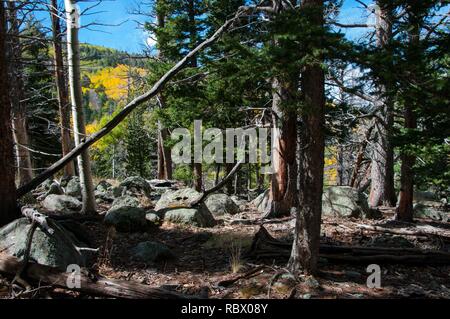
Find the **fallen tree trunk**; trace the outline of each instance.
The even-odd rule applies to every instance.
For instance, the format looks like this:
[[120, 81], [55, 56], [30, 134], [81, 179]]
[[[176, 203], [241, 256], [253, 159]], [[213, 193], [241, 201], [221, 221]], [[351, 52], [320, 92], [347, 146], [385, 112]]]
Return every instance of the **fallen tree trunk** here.
[[[141, 284], [123, 280], [109, 279], [101, 277], [93, 279], [86, 274], [80, 273], [80, 288], [69, 288], [67, 283], [71, 281], [72, 274], [61, 272], [55, 268], [34, 263], [29, 263], [23, 273], [27, 278], [50, 285], [55, 287], [77, 291], [92, 295], [128, 299], [198, 299], [198, 296], [191, 296], [159, 288], [154, 288]], [[12, 275], [15, 275], [22, 265], [21, 261], [17, 258], [12, 256], [0, 255], [0, 272]]]
[[225, 32], [232, 26], [234, 22], [242, 16], [248, 9], [242, 7], [234, 16], [228, 20], [211, 36], [191, 51], [158, 80], [149, 91], [133, 100], [129, 103], [103, 127], [98, 131], [82, 140], [80, 144], [59, 160], [48, 168], [42, 173], [26, 184], [21, 187], [17, 190], [18, 197], [23, 196], [38, 186], [47, 179], [66, 166], [71, 161], [96, 142], [113, 130], [119, 124], [135, 109], [140, 105], [156, 96], [173, 77], [186, 66], [197, 53], [208, 47], [212, 44]]
[[[338, 246], [321, 244], [319, 250], [320, 256], [334, 262], [361, 263], [394, 263], [417, 264], [450, 264], [450, 253], [433, 250], [425, 250], [410, 248], [371, 247], [351, 246]], [[276, 239], [271, 236], [265, 228], [262, 226], [255, 235], [250, 249], [246, 256], [257, 259], [278, 258], [289, 258], [293, 244]]]
[[415, 230], [411, 229], [395, 229], [377, 226], [367, 225], [361, 224], [357, 224], [356, 227], [366, 230], [376, 232], [387, 233], [408, 236], [419, 236], [427, 237], [432, 236], [439, 237], [443, 239], [450, 240], [450, 236], [434, 231], [429, 231], [422, 229]]

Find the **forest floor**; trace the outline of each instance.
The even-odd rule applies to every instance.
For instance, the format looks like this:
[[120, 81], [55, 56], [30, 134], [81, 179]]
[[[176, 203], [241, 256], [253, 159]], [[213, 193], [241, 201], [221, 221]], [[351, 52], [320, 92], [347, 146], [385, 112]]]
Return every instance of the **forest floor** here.
[[[222, 219], [219, 224], [213, 228], [199, 228], [169, 224], [165, 224], [151, 232], [130, 234], [116, 232], [106, 227], [103, 223], [92, 221], [84, 223], [101, 254], [94, 269], [101, 275], [109, 278], [129, 280], [157, 287], [162, 287], [189, 294], [219, 298], [343, 298], [347, 299], [378, 298], [450, 298], [450, 266], [416, 266], [397, 264], [381, 265], [381, 288], [368, 288], [367, 279], [370, 274], [366, 270], [368, 265], [360, 264], [336, 264], [320, 259], [320, 273], [316, 278], [302, 277], [294, 281], [285, 268], [287, 259], [269, 260], [254, 260], [244, 257], [251, 245], [254, 236], [260, 227], [255, 209], [249, 204], [242, 213]], [[393, 215], [386, 209], [383, 220], [364, 220], [324, 217], [322, 227], [322, 243], [341, 245], [436, 249], [450, 250], [449, 243], [435, 238], [424, 238], [412, 236], [401, 236], [370, 232], [358, 228], [356, 224], [377, 225], [389, 225]], [[139, 243], [144, 241], [157, 241], [165, 244], [178, 257], [174, 260], [161, 263], [147, 264], [133, 260], [129, 251]], [[266, 222], [264, 226], [274, 238], [287, 240], [292, 239], [294, 220], [284, 219]], [[419, 220], [416, 224], [440, 230], [446, 236], [450, 237], [450, 224]], [[60, 289], [45, 291], [44, 296], [59, 297], [88, 297]], [[219, 285], [221, 281], [235, 278], [259, 267], [259, 271], [243, 278], [226, 287]], [[0, 295], [5, 298], [8, 291], [1, 289], [2, 280], [0, 276]]]

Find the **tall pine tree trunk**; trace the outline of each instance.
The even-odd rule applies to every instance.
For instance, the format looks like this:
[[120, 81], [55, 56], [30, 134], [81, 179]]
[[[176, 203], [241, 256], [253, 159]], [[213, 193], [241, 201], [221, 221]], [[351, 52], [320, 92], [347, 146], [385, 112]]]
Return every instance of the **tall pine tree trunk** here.
[[[372, 152], [371, 179], [371, 186], [369, 198], [369, 205], [375, 207], [380, 205], [391, 206], [395, 206], [396, 202], [396, 198], [394, 186], [394, 154], [392, 142], [392, 133], [394, 121], [393, 109], [394, 107], [393, 99], [388, 96], [391, 94], [389, 84], [390, 80], [384, 78], [382, 74], [379, 78], [380, 85], [378, 85], [379, 93], [379, 106], [381, 110], [380, 114], [375, 123], [376, 140]], [[378, 0], [377, 19], [377, 45], [388, 53], [390, 53], [389, 45], [392, 35], [392, 23], [393, 15], [389, 4], [385, 4]]]
[[[295, 233], [292, 251], [288, 266], [292, 272], [302, 270], [309, 274], [316, 274], [319, 254], [321, 216], [322, 208], [323, 177], [324, 167], [324, 144], [325, 105], [324, 72], [318, 62], [314, 65], [309, 65], [303, 69], [301, 82], [305, 105], [302, 116], [302, 128], [299, 170], [299, 210], [297, 211]], [[309, 13], [309, 17], [312, 26], [319, 27], [323, 25], [323, 0], [304, 0], [302, 5]], [[309, 12], [310, 7], [315, 11]], [[321, 41], [317, 41], [319, 46]]]
[[29, 149], [30, 146], [28, 132], [27, 110], [24, 102], [24, 84], [22, 76], [23, 72], [21, 66], [21, 57], [22, 49], [19, 36], [19, 23], [17, 19], [17, 9], [14, 1], [9, 1], [8, 5], [10, 32], [9, 44], [10, 62], [9, 64], [11, 77], [10, 88], [10, 99], [12, 106], [14, 139], [16, 146], [16, 153], [18, 173], [18, 181], [20, 186], [30, 182], [33, 177], [31, 155]]
[[[70, 107], [64, 69], [62, 45], [62, 35], [57, 0], [51, 0], [50, 8], [50, 12], [52, 24], [52, 37], [54, 52], [55, 75], [57, 88], [59, 108], [61, 143], [63, 156], [67, 155], [71, 149], [70, 120]], [[72, 161], [64, 167], [64, 177], [70, 177], [75, 175], [75, 170], [73, 161]]]
[[[82, 102], [82, 92], [80, 76], [80, 67], [79, 44], [78, 36], [79, 24], [79, 11], [76, 5], [76, 1], [70, 0], [65, 0], [65, 7], [67, 15], [67, 30], [69, 79], [72, 111], [75, 145], [78, 146], [86, 134], [84, 119], [84, 112]], [[82, 211], [86, 214], [94, 214], [96, 211], [96, 206], [89, 154], [89, 150], [85, 150], [77, 159], [82, 193], [83, 206]]]
[[[158, 120], [158, 143], [157, 147], [158, 151], [158, 179], [172, 179], [172, 161], [171, 152], [170, 148], [166, 147], [166, 142], [169, 138], [169, 133], [167, 129], [163, 127], [161, 122]], [[165, 28], [165, 15], [163, 7], [163, 0], [158, 0], [157, 4], [156, 15], [158, 28]], [[159, 96], [160, 107], [163, 108], [165, 107], [164, 98], [161, 93]], [[164, 53], [162, 52], [161, 47], [158, 51], [158, 58], [164, 62]], [[162, 41], [159, 37], [156, 41]]]
[[275, 172], [271, 176], [271, 182], [269, 191], [267, 205], [263, 208], [264, 218], [271, 218], [289, 215], [292, 207], [295, 207], [296, 187], [297, 182], [296, 177], [297, 172], [296, 167], [296, 154], [297, 124], [296, 126], [297, 117], [296, 113], [291, 110], [286, 110], [286, 104], [293, 100], [296, 95], [298, 78], [292, 79], [275, 79], [272, 84], [273, 92], [273, 102], [272, 106], [273, 118], [273, 125], [278, 133], [276, 134], [272, 151], [272, 159]]
[[11, 104], [9, 98], [9, 87], [10, 81], [8, 81], [8, 64], [6, 54], [7, 44], [5, 1], [0, 1], [0, 137], [0, 191], [0, 227], [12, 221], [20, 216], [17, 208], [17, 204], [15, 180], [14, 153], [13, 134], [11, 124]]
[[[188, 0], [187, 7], [188, 5], [188, 21], [189, 25], [190, 47], [191, 50], [196, 47], [198, 39], [197, 29], [196, 22], [195, 17], [196, 19], [195, 5], [194, 0]], [[194, 190], [201, 192], [203, 188], [203, 167], [202, 163], [193, 163]], [[198, 65], [197, 57], [193, 56], [190, 62], [191, 67], [196, 68]]]
[[[408, 13], [410, 26], [409, 30], [407, 56], [409, 68], [408, 72], [410, 88], [404, 106], [404, 127], [408, 130], [413, 130], [417, 128], [417, 122], [415, 113], [415, 109], [417, 105], [424, 97], [418, 97], [416, 91], [418, 90], [414, 87], [420, 87], [419, 81], [420, 75], [419, 64], [420, 66], [423, 52], [420, 43], [420, 33], [423, 23], [421, 15], [416, 12], [412, 12], [411, 6]], [[414, 183], [414, 172], [413, 168], [415, 164], [416, 159], [415, 155], [407, 152], [402, 152], [401, 157], [401, 170], [400, 187], [399, 202], [396, 213], [396, 219], [403, 221], [412, 221], [414, 213], [413, 211]]]

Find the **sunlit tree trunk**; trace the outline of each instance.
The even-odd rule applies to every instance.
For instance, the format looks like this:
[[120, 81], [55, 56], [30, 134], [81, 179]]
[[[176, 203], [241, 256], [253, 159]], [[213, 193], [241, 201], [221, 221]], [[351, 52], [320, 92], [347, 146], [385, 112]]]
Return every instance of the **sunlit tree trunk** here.
[[11, 78], [9, 95], [12, 106], [14, 139], [16, 146], [16, 152], [18, 175], [18, 181], [20, 186], [30, 182], [33, 176], [31, 156], [29, 149], [30, 146], [28, 132], [27, 109], [24, 100], [24, 91], [23, 72], [21, 66], [21, 57], [22, 49], [20, 41], [19, 21], [17, 19], [17, 11], [16, 4], [12, 1], [8, 1], [9, 22], [10, 28], [9, 47], [10, 59], [9, 63]]
[[[75, 146], [78, 146], [86, 134], [85, 128], [81, 82], [80, 79], [80, 67], [79, 44], [78, 36], [79, 24], [79, 11], [75, 1], [71, 0], [65, 0], [65, 6], [67, 17], [67, 33], [68, 51], [69, 81], [71, 101], [74, 133]], [[86, 214], [94, 214], [96, 211], [96, 206], [89, 154], [87, 149], [77, 159], [80, 178], [80, 183], [82, 191], [83, 207], [82, 211]]]
[[8, 81], [8, 64], [6, 54], [6, 41], [6, 24], [5, 1], [0, 1], [0, 137], [0, 167], [0, 227], [6, 224], [21, 216], [20, 215], [17, 208], [17, 204], [15, 180], [15, 176], [13, 142], [13, 134], [11, 124], [11, 104], [9, 98], [9, 87], [10, 81]]
[[[288, 265], [291, 271], [296, 272], [301, 270], [309, 274], [316, 274], [319, 254], [321, 216], [322, 208], [323, 177], [324, 167], [324, 145], [325, 103], [324, 72], [318, 64], [306, 66], [302, 72], [301, 86], [306, 109], [302, 114], [301, 143], [299, 171], [299, 208], [297, 212], [294, 240], [291, 256]], [[312, 26], [323, 26], [323, 0], [303, 0], [302, 4], [304, 9], [312, 8], [316, 9], [309, 17]]]
[[273, 100], [272, 108], [273, 114], [273, 126], [277, 130], [272, 151], [272, 162], [275, 171], [271, 176], [271, 180], [267, 204], [263, 209], [265, 218], [285, 216], [290, 214], [291, 208], [295, 206], [296, 188], [297, 181], [296, 178], [296, 164], [297, 124], [296, 126], [297, 117], [296, 113], [285, 109], [286, 104], [296, 96], [298, 78], [293, 79], [275, 79], [272, 84], [274, 92], [272, 96]]
[[[169, 134], [168, 129], [163, 127], [162, 123], [158, 120], [158, 143], [157, 147], [158, 151], [158, 179], [172, 179], [172, 161], [171, 152], [170, 148], [165, 146], [166, 142], [169, 138]], [[158, 0], [157, 4], [157, 13], [156, 11], [157, 24], [159, 28], [165, 28], [165, 14], [163, 8], [163, 0]], [[158, 97], [161, 109], [165, 107], [164, 98], [161, 93]], [[164, 54], [160, 47], [158, 51], [158, 57], [160, 60], [164, 60]], [[161, 39], [157, 39], [157, 41], [161, 41]]]
[[[51, 0], [50, 7], [50, 13], [52, 24], [52, 37], [54, 52], [55, 76], [58, 96], [61, 139], [61, 143], [63, 156], [67, 155], [71, 149], [70, 120], [70, 107], [65, 75], [64, 69], [62, 45], [62, 35], [57, 0]], [[64, 167], [64, 176], [69, 177], [75, 175], [74, 163], [72, 161]]]
[[[369, 199], [369, 205], [375, 207], [380, 205], [391, 206], [395, 206], [396, 202], [396, 198], [394, 186], [394, 152], [392, 142], [392, 133], [394, 121], [394, 105], [393, 100], [390, 96], [390, 80], [384, 78], [382, 74], [379, 78], [379, 83], [378, 87], [379, 93], [379, 107], [381, 110], [378, 117], [375, 121], [375, 134], [376, 138], [372, 152], [371, 179], [371, 185]], [[392, 21], [393, 17], [389, 4], [385, 4], [380, 1], [376, 10], [377, 20], [377, 45], [388, 53], [390, 52], [389, 45], [392, 35]]]

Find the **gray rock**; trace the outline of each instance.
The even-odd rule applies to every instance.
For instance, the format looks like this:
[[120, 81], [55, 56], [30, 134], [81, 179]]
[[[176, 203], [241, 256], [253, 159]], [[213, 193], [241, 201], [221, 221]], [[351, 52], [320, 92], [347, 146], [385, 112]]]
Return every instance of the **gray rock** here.
[[154, 213], [147, 213], [145, 217], [146, 219], [147, 220], [151, 222], [152, 224], [156, 225], [160, 225], [161, 223], [161, 217]]
[[222, 216], [226, 214], [234, 215], [240, 212], [240, 210], [238, 206], [228, 195], [224, 194], [210, 194], [205, 201], [205, 204], [211, 213], [215, 216]]
[[139, 207], [140, 203], [138, 199], [137, 198], [126, 195], [124, 196], [123, 196], [115, 198], [112, 204], [111, 209], [113, 208], [126, 207]]
[[216, 221], [204, 204], [201, 204], [199, 208], [190, 208], [166, 209], [157, 212], [162, 212], [164, 215], [164, 221], [181, 224], [185, 224], [200, 227], [213, 227], [216, 225]]
[[265, 206], [267, 206], [269, 190], [267, 190], [257, 196], [251, 203], [259, 210], [257, 211], [263, 211]]
[[377, 218], [379, 213], [377, 210], [370, 210], [365, 196], [355, 188], [344, 186], [332, 186], [325, 189], [322, 198], [322, 213], [323, 215], [343, 217], [368, 218]]
[[121, 196], [125, 193], [130, 195], [139, 196], [146, 195], [149, 199], [151, 196], [151, 191], [152, 191], [151, 187], [144, 178], [136, 176], [132, 176], [134, 177], [129, 177], [124, 180], [119, 186], [121, 189]]
[[52, 195], [60, 195], [64, 194], [64, 192], [60, 185], [56, 182], [53, 182], [49, 187], [47, 192], [45, 196]]
[[417, 218], [428, 218], [439, 221], [443, 221], [446, 222], [450, 220], [450, 215], [447, 213], [443, 211], [438, 210], [436, 207], [426, 205], [423, 203], [417, 203], [413, 205], [414, 217]]
[[193, 189], [186, 188], [175, 191], [171, 190], [165, 192], [161, 197], [155, 206], [155, 210], [164, 216], [164, 221], [175, 223], [188, 224], [200, 227], [213, 227], [216, 223], [213, 216], [205, 204], [202, 203], [193, 208], [183, 208], [190, 205], [191, 202], [199, 198], [201, 194]]
[[104, 219], [104, 223], [109, 226], [114, 226], [118, 231], [123, 232], [137, 232], [144, 231], [148, 230], [151, 226], [157, 226], [146, 219], [146, 215], [147, 213], [144, 209], [136, 207], [118, 207], [116, 208], [111, 208], [106, 214]]
[[[38, 227], [34, 233], [31, 247], [30, 258], [40, 264], [58, 268], [65, 272], [68, 265], [75, 264], [84, 267], [92, 257], [93, 251], [77, 240], [75, 235], [55, 221], [52, 221], [50, 226], [55, 232], [51, 235], [45, 232]], [[24, 254], [27, 236], [31, 225], [26, 218], [21, 218], [7, 225], [0, 229], [0, 249], [11, 255], [22, 258]]]
[[103, 193], [110, 191], [112, 189], [112, 185], [109, 182], [102, 180], [97, 185], [95, 190], [100, 192]]
[[65, 195], [48, 195], [42, 203], [42, 206], [49, 211], [60, 213], [70, 213], [79, 212], [82, 207], [82, 203], [76, 198]]
[[189, 188], [185, 188], [178, 190], [169, 190], [164, 193], [161, 197], [156, 204], [155, 209], [157, 211], [161, 209], [176, 207], [184, 206], [188, 206], [192, 202], [200, 197], [202, 194], [193, 189]]
[[65, 193], [66, 195], [78, 198], [81, 198], [82, 194], [80, 182], [79, 177], [72, 177], [65, 188]]
[[175, 256], [167, 246], [163, 244], [156, 242], [151, 241], [147, 241], [138, 244], [137, 246], [132, 249], [132, 253], [135, 259], [145, 262], [153, 262], [171, 260], [175, 258]]

